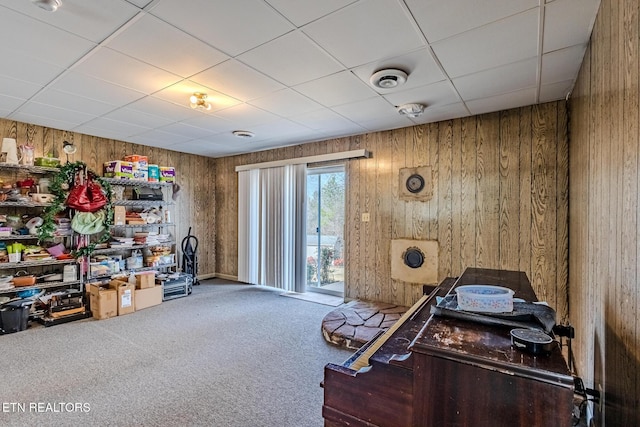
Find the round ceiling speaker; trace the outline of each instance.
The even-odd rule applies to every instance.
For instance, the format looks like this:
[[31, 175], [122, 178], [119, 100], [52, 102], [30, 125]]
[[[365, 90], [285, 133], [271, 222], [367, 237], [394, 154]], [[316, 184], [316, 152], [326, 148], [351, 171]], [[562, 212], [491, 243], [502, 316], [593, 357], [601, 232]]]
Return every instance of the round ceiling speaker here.
[[376, 72], [370, 77], [370, 82], [373, 86], [384, 89], [389, 89], [394, 88], [405, 83], [408, 77], [407, 73], [401, 70], [397, 69], [384, 69]]
[[51, 12], [55, 12], [61, 5], [61, 1], [59, 0], [31, 0], [33, 4], [34, 4], [44, 10]]

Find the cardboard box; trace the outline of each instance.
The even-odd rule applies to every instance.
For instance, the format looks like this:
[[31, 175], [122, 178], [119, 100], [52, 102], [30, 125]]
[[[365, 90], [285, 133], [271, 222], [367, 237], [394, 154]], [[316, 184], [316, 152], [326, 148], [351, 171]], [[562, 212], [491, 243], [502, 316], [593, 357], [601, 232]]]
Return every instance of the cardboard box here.
[[117, 290], [117, 296], [118, 316], [133, 313], [135, 310], [135, 285], [127, 282], [116, 280], [110, 280], [109, 287]]
[[126, 210], [125, 206], [114, 206], [114, 225], [125, 225], [126, 223]]
[[140, 310], [146, 308], [161, 304], [163, 299], [163, 287], [160, 285], [149, 288], [141, 289], [136, 289], [135, 292], [136, 310]]
[[125, 179], [133, 179], [133, 162], [117, 161], [110, 161], [103, 164], [103, 173], [104, 177], [116, 178]]
[[155, 272], [151, 271], [147, 271], [145, 272], [135, 273], [136, 281], [136, 289], [142, 289], [151, 288], [155, 286]]
[[117, 316], [118, 312], [117, 295], [117, 290], [101, 286], [98, 284], [87, 284], [90, 302], [90, 306], [93, 318], [100, 320]]

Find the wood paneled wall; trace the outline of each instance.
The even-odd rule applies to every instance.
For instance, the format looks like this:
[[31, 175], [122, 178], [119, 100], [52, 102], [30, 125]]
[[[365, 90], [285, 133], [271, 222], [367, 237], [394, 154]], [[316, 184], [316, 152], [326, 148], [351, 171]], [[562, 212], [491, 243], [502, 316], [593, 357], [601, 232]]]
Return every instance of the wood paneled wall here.
[[214, 190], [215, 164], [214, 159], [114, 140], [101, 138], [3, 119], [0, 119], [0, 136], [15, 138], [19, 146], [28, 142], [35, 146], [36, 158], [54, 152], [64, 163], [65, 157], [62, 149], [64, 140], [72, 142], [78, 146], [78, 151], [70, 157], [70, 161], [81, 160], [97, 173], [102, 174], [102, 166], [105, 161], [120, 159], [125, 155], [132, 154], [147, 155], [152, 164], [176, 167], [177, 181], [180, 187], [175, 205], [171, 208], [173, 219], [176, 223], [174, 230], [177, 243], [175, 248], [179, 249], [181, 240], [187, 235], [189, 227], [193, 227], [192, 233], [199, 239], [198, 257], [199, 261], [199, 275], [215, 274], [215, 227], [215, 195]]
[[597, 425], [622, 426], [640, 425], [640, 325], [638, 314], [640, 294], [639, 229], [639, 181], [638, 164], [640, 157], [639, 89], [640, 27], [638, 0], [602, 0], [591, 38], [570, 103], [570, 219], [570, 318], [577, 331], [574, 349], [578, 374], [585, 378], [587, 386], [604, 390], [604, 414], [596, 413]]
[[[216, 159], [217, 272], [229, 276], [237, 276], [237, 180], [235, 166], [245, 164], [363, 148], [373, 152], [372, 158], [347, 161], [346, 264], [345, 296], [349, 298], [409, 305], [418, 300], [422, 286], [392, 280], [390, 276], [390, 246], [392, 238], [439, 240], [439, 279], [459, 275], [468, 266], [526, 271], [539, 297], [557, 308], [561, 320], [567, 315], [568, 191], [568, 152], [566, 107], [564, 101], [413, 127], [224, 158]], [[430, 165], [434, 172], [434, 197], [428, 202], [398, 200], [398, 172], [400, 168]], [[371, 222], [360, 222], [363, 212], [370, 212]]]

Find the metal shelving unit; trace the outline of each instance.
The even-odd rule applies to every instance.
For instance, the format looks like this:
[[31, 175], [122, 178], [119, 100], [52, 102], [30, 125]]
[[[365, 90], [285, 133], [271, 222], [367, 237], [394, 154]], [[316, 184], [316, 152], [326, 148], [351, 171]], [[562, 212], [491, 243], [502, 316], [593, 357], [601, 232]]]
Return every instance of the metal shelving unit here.
[[159, 201], [151, 200], [119, 200], [111, 202], [114, 205], [129, 207], [146, 207], [167, 206], [171, 206], [175, 204], [173, 202], [169, 202], [158, 200]]
[[49, 259], [51, 260], [30, 261], [8, 262], [4, 263], [0, 263], [0, 269], [23, 269], [42, 266], [60, 265], [76, 263], [76, 259], [67, 259], [63, 260]]
[[17, 172], [23, 172], [35, 174], [49, 174], [58, 172], [60, 168], [54, 167], [28, 166], [26, 165], [17, 164], [0, 162], [0, 169], [6, 169], [13, 170]]
[[56, 288], [64, 286], [71, 286], [78, 285], [81, 283], [78, 279], [74, 281], [69, 281], [65, 282], [61, 281], [53, 282], [46, 282], [36, 283], [35, 285], [29, 286], [14, 287], [10, 289], [6, 289], [0, 290], [0, 294], [12, 293], [17, 292], [30, 290], [35, 289], [41, 290], [43, 289]]
[[174, 183], [162, 182], [158, 182], [140, 181], [128, 179], [111, 178], [103, 177], [101, 179], [106, 182], [110, 183], [112, 185], [119, 185], [133, 187], [147, 187], [154, 188], [167, 187], [171, 187]]
[[138, 228], [147, 229], [151, 228], [155, 228], [171, 226], [175, 226], [175, 223], [157, 223], [155, 224], [136, 224], [116, 225], [112, 225], [111, 227], [112, 229], [121, 228], [127, 229]]

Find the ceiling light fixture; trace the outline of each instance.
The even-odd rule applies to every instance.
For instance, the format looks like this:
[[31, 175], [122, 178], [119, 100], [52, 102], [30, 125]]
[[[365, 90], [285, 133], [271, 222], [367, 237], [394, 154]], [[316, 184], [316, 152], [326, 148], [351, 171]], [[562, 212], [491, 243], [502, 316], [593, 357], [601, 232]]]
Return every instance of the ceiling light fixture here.
[[33, 4], [34, 4], [44, 10], [50, 12], [55, 12], [61, 5], [61, 1], [59, 0], [31, 0]]
[[416, 118], [423, 114], [426, 106], [424, 104], [414, 103], [409, 103], [396, 107], [399, 114], [407, 116], [411, 118]]
[[370, 77], [370, 82], [373, 86], [384, 89], [389, 89], [394, 88], [405, 83], [408, 77], [407, 73], [401, 70], [397, 69], [384, 69], [376, 72]]
[[207, 94], [198, 92], [195, 92], [190, 98], [190, 104], [191, 108], [195, 109], [200, 108], [206, 110], [210, 110], [211, 108], [211, 104], [206, 100], [207, 98]]
[[240, 130], [237, 130], [232, 132], [233, 135], [239, 138], [252, 138], [256, 135], [253, 132]]

